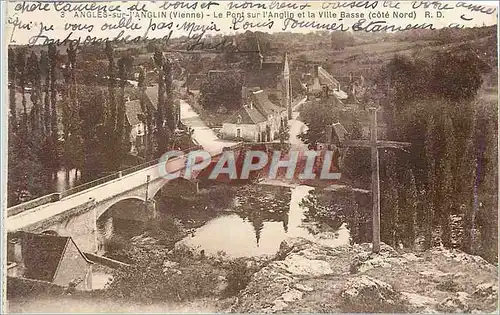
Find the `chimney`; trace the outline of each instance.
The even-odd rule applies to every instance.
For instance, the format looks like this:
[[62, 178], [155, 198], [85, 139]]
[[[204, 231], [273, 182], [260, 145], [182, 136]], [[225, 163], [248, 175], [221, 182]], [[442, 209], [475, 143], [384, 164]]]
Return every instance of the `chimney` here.
[[13, 238], [8, 241], [8, 249], [7, 254], [8, 252], [8, 258], [7, 256], [8, 261], [19, 263], [23, 263], [22, 246], [21, 238], [17, 237]]
[[329, 90], [328, 86], [323, 86], [323, 95], [322, 95], [324, 99], [328, 99], [329, 97]]
[[319, 74], [318, 73], [319, 65], [314, 65], [314, 70], [313, 75], [314, 77], [318, 77]]

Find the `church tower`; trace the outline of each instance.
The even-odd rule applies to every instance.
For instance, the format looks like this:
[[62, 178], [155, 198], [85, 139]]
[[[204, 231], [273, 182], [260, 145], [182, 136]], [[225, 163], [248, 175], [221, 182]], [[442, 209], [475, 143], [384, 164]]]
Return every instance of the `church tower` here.
[[256, 36], [257, 47], [259, 62], [259, 70], [262, 70], [263, 67], [264, 57], [262, 54], [260, 46], [260, 43], [258, 37]]
[[284, 60], [283, 77], [284, 81], [283, 88], [284, 89], [283, 94], [284, 104], [288, 111], [288, 119], [292, 119], [292, 114], [291, 89], [290, 76], [290, 72], [287, 53], [285, 52]]

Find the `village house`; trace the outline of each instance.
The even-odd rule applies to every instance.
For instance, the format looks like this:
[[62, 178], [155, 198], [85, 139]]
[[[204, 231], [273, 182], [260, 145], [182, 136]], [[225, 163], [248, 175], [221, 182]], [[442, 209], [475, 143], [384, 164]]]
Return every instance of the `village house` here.
[[[352, 139], [352, 134], [347, 129], [351, 130], [355, 125], [359, 125], [361, 134], [360, 138], [365, 140], [370, 138], [370, 114], [368, 110], [363, 110], [352, 107], [339, 108], [339, 120], [330, 126], [327, 126], [324, 135], [317, 144], [317, 149], [319, 150], [326, 149], [332, 146], [338, 147], [343, 140]], [[384, 113], [382, 109], [377, 111], [377, 128], [378, 132], [377, 137], [379, 139], [387, 139], [387, 125], [384, 119]]]
[[245, 100], [247, 91], [256, 90], [265, 90], [268, 94], [270, 99], [284, 108], [291, 109], [292, 88], [290, 74], [290, 68], [288, 59], [288, 55], [285, 51], [283, 57], [275, 56], [265, 56], [260, 49], [260, 44], [258, 38], [256, 38], [257, 44], [257, 58], [258, 62], [254, 64], [252, 68], [244, 72], [244, 76], [242, 94], [243, 99]]
[[[152, 85], [145, 88], [144, 93], [144, 105], [145, 113], [142, 108], [140, 99], [128, 100], [125, 104], [125, 112], [126, 116], [125, 125], [126, 134], [129, 135], [130, 151], [131, 155], [136, 155], [145, 147], [146, 129], [146, 116], [148, 113], [151, 117], [152, 128], [155, 128], [156, 120], [156, 116], [158, 109], [158, 85]], [[179, 90], [181, 85], [179, 81], [173, 80], [174, 89], [173, 94], [174, 98], [173, 103], [173, 107], [177, 126], [180, 122], [180, 107]], [[153, 133], [156, 130], [152, 130]]]
[[262, 90], [252, 92], [248, 100], [242, 108], [236, 112], [223, 123], [221, 132], [224, 139], [237, 139], [249, 141], [264, 142], [268, 142], [277, 140], [279, 136], [279, 130], [281, 123], [287, 122], [287, 112], [286, 108], [275, 105], [270, 101], [266, 92]]
[[268, 142], [278, 140], [280, 125], [286, 123], [287, 119], [291, 118], [291, 95], [290, 74], [288, 58], [286, 52], [281, 63], [275, 59], [270, 60], [263, 57], [259, 49], [259, 64], [254, 68], [244, 73], [244, 78], [242, 90], [242, 108], [235, 113], [223, 123], [221, 134], [224, 139], [242, 139], [247, 141]]
[[23, 278], [33, 280], [42, 281], [61, 286], [70, 287], [82, 290], [92, 290], [92, 267], [93, 263], [81, 252], [71, 237], [65, 237], [54, 235], [56, 233], [39, 234], [24, 232], [8, 233], [7, 264], [7, 275], [11, 277]]
[[363, 76], [357, 76], [350, 72], [348, 76], [342, 76], [337, 78], [340, 83], [340, 88], [346, 91], [348, 97], [344, 102], [348, 104], [360, 104], [359, 98], [364, 95], [365, 91], [366, 91], [365, 80]]
[[344, 101], [348, 99], [348, 94], [342, 90], [340, 82], [324, 69], [318, 65], [314, 65], [313, 74], [305, 74], [304, 79], [309, 99], [316, 98], [325, 93], [325, 91], [328, 95], [336, 97], [339, 101]]
[[125, 128], [126, 132], [129, 136], [130, 148], [130, 154], [136, 155], [142, 150], [144, 146], [145, 136], [145, 115], [141, 108], [140, 100], [128, 100], [125, 104], [126, 123]]

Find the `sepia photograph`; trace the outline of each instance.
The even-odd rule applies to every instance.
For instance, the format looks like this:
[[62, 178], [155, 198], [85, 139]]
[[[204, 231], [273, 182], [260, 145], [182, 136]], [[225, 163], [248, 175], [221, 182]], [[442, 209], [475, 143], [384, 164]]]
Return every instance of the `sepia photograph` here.
[[[289, 2], [159, 1], [154, 8], [150, 1], [54, 2], [9, 2], [4, 28], [3, 135], [5, 167], [3, 182], [3, 313], [498, 313], [498, 13], [494, 2], [484, 6], [454, 2], [396, 1]], [[449, 18], [447, 26], [440, 26], [443, 14]]]

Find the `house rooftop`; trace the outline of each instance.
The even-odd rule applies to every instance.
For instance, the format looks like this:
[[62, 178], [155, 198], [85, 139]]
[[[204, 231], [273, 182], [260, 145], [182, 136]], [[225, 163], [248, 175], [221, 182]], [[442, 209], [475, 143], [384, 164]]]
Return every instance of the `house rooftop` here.
[[263, 115], [267, 117], [268, 115], [286, 110], [285, 108], [276, 105], [269, 100], [268, 95], [265, 91], [261, 90], [254, 92], [252, 92], [251, 97], [251, 101], [253, 102], [253, 106], [259, 110]]
[[245, 105], [237, 111], [226, 120], [225, 123], [240, 124], [257, 124], [263, 122], [267, 120], [255, 107], [251, 107], [247, 105]]
[[78, 250], [83, 259], [89, 263], [92, 263], [78, 248], [71, 237], [67, 237], [45, 234], [39, 234], [24, 232], [18, 236], [20, 236], [22, 247], [23, 258], [26, 269], [25, 278], [52, 282], [58, 269], [60, 262], [69, 243], [72, 242]]
[[318, 76], [321, 84], [324, 85], [328, 85], [329, 87], [331, 86], [332, 88], [338, 85], [339, 83], [340, 82], [333, 77], [333, 76], [320, 66], [318, 68]]

